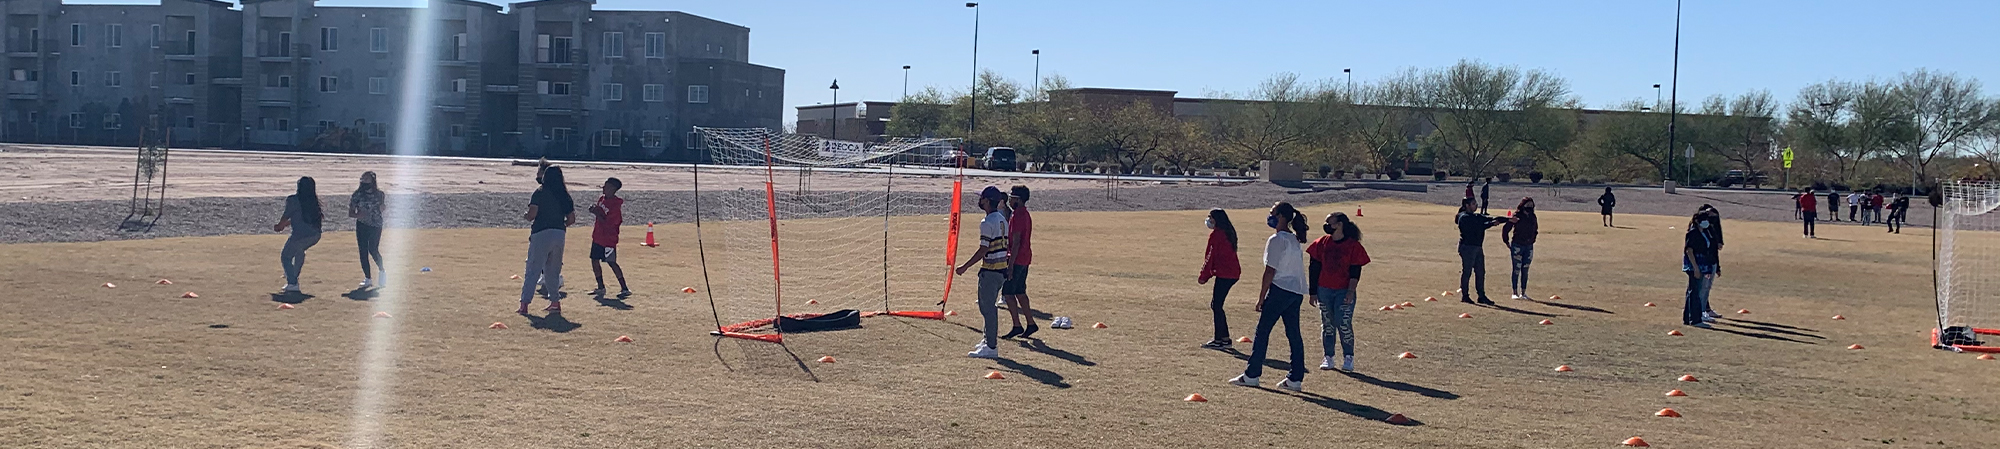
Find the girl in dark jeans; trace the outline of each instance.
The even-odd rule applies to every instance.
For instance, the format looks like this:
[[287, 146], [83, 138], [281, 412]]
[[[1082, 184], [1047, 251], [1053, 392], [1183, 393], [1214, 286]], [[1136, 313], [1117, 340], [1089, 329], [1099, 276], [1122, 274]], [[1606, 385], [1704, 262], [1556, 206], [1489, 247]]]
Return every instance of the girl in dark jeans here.
[[1688, 276], [1689, 280], [1685, 298], [1683, 318], [1684, 324], [1702, 328], [1709, 328], [1703, 314], [1708, 310], [1709, 290], [1715, 278], [1719, 276], [1718, 240], [1715, 235], [1713, 214], [1705, 211], [1698, 211], [1692, 217], [1684, 238], [1683, 263], [1683, 270]]
[[1300, 325], [1300, 311], [1308, 285], [1305, 267], [1305, 257], [1301, 246], [1305, 241], [1306, 225], [1304, 216], [1288, 203], [1280, 202], [1272, 208], [1266, 223], [1276, 231], [1267, 241], [1263, 259], [1265, 269], [1260, 284], [1260, 296], [1255, 308], [1260, 314], [1247, 367], [1243, 373], [1229, 380], [1232, 385], [1255, 387], [1259, 386], [1269, 345], [1269, 334], [1280, 321], [1284, 324], [1286, 337], [1289, 343], [1291, 362], [1289, 373], [1277, 387], [1292, 391], [1303, 391], [1302, 381], [1306, 372], [1303, 340]]
[[[386, 282], [386, 268], [383, 264], [379, 247], [384, 224], [383, 215], [385, 195], [378, 187], [376, 172], [369, 171], [362, 174], [359, 185], [350, 198], [349, 216], [356, 220], [356, 236], [360, 257], [360, 265], [365, 277], [359, 285], [360, 290], [380, 286]], [[375, 269], [371, 271], [371, 258]]]
[[1204, 348], [1217, 349], [1228, 348], [1232, 345], [1225, 311], [1223, 305], [1230, 290], [1240, 279], [1240, 269], [1237, 251], [1238, 241], [1236, 231], [1226, 212], [1221, 208], [1210, 210], [1205, 225], [1211, 232], [1208, 238], [1202, 270], [1198, 278], [1198, 284], [1207, 284], [1211, 278], [1215, 280], [1211, 303], [1214, 325], [1214, 333], [1211, 341], [1203, 344]]

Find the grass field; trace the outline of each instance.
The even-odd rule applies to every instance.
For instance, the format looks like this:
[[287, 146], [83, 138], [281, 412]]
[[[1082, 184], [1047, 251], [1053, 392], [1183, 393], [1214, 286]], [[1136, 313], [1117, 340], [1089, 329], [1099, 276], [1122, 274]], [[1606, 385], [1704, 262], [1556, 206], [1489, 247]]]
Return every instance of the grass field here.
[[[275, 256], [283, 236], [268, 235], [0, 246], [6, 342], [13, 355], [0, 371], [0, 447], [343, 447], [352, 442], [365, 343], [371, 327], [387, 325], [395, 337], [378, 442], [395, 447], [1609, 447], [1637, 435], [1659, 447], [1970, 447], [1990, 445], [2000, 426], [2000, 363], [1926, 348], [1934, 319], [1927, 229], [1887, 236], [1879, 228], [1821, 227], [1821, 240], [1806, 240], [1788, 223], [1731, 222], [1714, 307], [1730, 316], [1713, 331], [1679, 326], [1681, 217], [1622, 215], [1619, 229], [1600, 228], [1596, 214], [1544, 212], [1534, 282], [1539, 301], [1501, 301], [1501, 308], [1422, 300], [1457, 286], [1451, 207], [1377, 200], [1360, 219], [1373, 260], [1361, 285], [1356, 323], [1361, 353], [1356, 374], [1314, 370], [1303, 394], [1225, 385], [1244, 365], [1236, 354], [1196, 348], [1209, 334], [1208, 287], [1194, 284], [1203, 243], [1202, 212], [1038, 213], [1032, 294], [1039, 309], [1079, 322], [1076, 330], [1043, 330], [1040, 341], [1003, 343], [1000, 361], [964, 358], [977, 339], [972, 277], [959, 278], [949, 322], [871, 317], [862, 329], [788, 336], [786, 346], [716, 338], [706, 296], [679, 293], [701, 279], [690, 226], [661, 227], [662, 248], [627, 248], [623, 261], [639, 294], [616, 308], [586, 299], [588, 230], [572, 230], [566, 268], [574, 295], [562, 320], [513, 315], [526, 231], [488, 229], [414, 230], [415, 257], [394, 264], [398, 304], [344, 298], [356, 279], [351, 233], [329, 233], [309, 257], [303, 286], [313, 297], [282, 311], [269, 292], [281, 283]], [[1243, 226], [1245, 272], [1257, 266], [1262, 211], [1232, 211]], [[1248, 280], [1231, 296], [1232, 331], [1249, 335], [1256, 287]], [[1490, 292], [1505, 299], [1506, 258], [1495, 234], [1488, 243]], [[1317, 312], [1304, 311], [1309, 356], [1317, 361]], [[1358, 204], [1305, 207], [1313, 218]], [[1395, 312], [1375, 308], [1406, 300], [1417, 307]], [[1391, 412], [1408, 416], [1411, 426], [1382, 422]], [[1652, 416], [1665, 406], [1686, 414], [1679, 419]], [[644, 227], [626, 228], [626, 242], [636, 242]], [[1182, 402], [1192, 392], [1212, 402]], [[980, 379], [996, 369], [1006, 380]]]

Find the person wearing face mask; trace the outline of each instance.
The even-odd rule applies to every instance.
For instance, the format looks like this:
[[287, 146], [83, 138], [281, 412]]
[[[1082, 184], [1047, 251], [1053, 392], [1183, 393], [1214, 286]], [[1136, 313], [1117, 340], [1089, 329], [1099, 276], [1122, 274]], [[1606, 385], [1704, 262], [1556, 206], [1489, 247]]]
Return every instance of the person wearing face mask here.
[[1265, 267], [1260, 284], [1260, 294], [1255, 308], [1260, 314], [1247, 367], [1243, 373], [1229, 380], [1232, 385], [1258, 387], [1266, 359], [1270, 333], [1278, 322], [1283, 321], [1290, 351], [1291, 364], [1288, 376], [1278, 384], [1278, 388], [1293, 391], [1303, 391], [1302, 381], [1305, 374], [1304, 345], [1300, 328], [1299, 315], [1307, 285], [1302, 244], [1306, 242], [1305, 234], [1307, 229], [1304, 216], [1289, 203], [1279, 202], [1274, 205], [1267, 217], [1267, 223], [1275, 232], [1268, 240], [1263, 256]]
[[[1489, 305], [1495, 304], [1484, 294], [1485, 264], [1483, 249], [1484, 232], [1511, 219], [1494, 217], [1477, 213], [1478, 204], [1474, 198], [1468, 198], [1462, 201], [1461, 208], [1455, 219], [1460, 235], [1458, 250], [1461, 260], [1461, 301], [1468, 303], [1474, 302], [1473, 296], [1477, 291], [1477, 303]], [[1477, 284], [1468, 284], [1476, 277]]]
[[1713, 281], [1719, 274], [1718, 247], [1713, 234], [1713, 218], [1707, 213], [1698, 211], [1692, 217], [1684, 238], [1683, 259], [1683, 270], [1688, 276], [1689, 281], [1684, 300], [1683, 324], [1708, 329], [1712, 320], [1704, 316], [1708, 309], [1708, 294]]
[[1198, 284], [1207, 284], [1212, 278], [1215, 282], [1210, 306], [1212, 311], [1214, 332], [1211, 340], [1203, 344], [1202, 348], [1215, 349], [1230, 348], [1232, 344], [1225, 311], [1223, 306], [1227, 295], [1240, 278], [1240, 269], [1237, 251], [1237, 232], [1224, 209], [1217, 208], [1210, 211], [1204, 225], [1211, 230], [1208, 237], [1203, 266], [1198, 277]]
[[[1706, 219], [1705, 223], [1709, 225], [1707, 229], [1713, 240], [1714, 251], [1716, 255], [1715, 260], [1715, 275], [1720, 278], [1721, 272], [1719, 255], [1720, 249], [1724, 247], [1726, 242], [1723, 226], [1718, 210], [1710, 204], [1704, 204], [1697, 209]], [[1714, 311], [1709, 296], [1704, 295], [1703, 300], [1704, 311], [1703, 315], [1704, 321], [1712, 323], [1724, 316]]]
[[1533, 198], [1523, 198], [1513, 216], [1513, 220], [1503, 226], [1500, 234], [1504, 245], [1508, 248], [1512, 270], [1510, 280], [1510, 287], [1512, 291], [1512, 299], [1523, 300], [1530, 299], [1527, 290], [1529, 268], [1533, 258], [1534, 245], [1538, 234], [1538, 219], [1534, 208], [1535, 204]]
[[1817, 206], [1815, 196], [1809, 189], [1804, 189], [1797, 199], [1798, 207], [1802, 209], [1803, 234], [1805, 238], [1816, 238], [1815, 227]]
[[963, 275], [974, 266], [978, 265], [978, 305], [983, 321], [983, 338], [967, 356], [975, 358], [998, 359], [997, 348], [998, 304], [1003, 286], [1011, 273], [1007, 219], [1002, 211], [1007, 205], [1007, 195], [995, 186], [987, 186], [979, 194], [978, 205], [986, 214], [980, 224], [980, 246], [963, 264], [956, 267], [956, 274]]
[[1361, 231], [1345, 213], [1334, 212], [1326, 217], [1322, 227], [1326, 234], [1307, 247], [1310, 287], [1309, 303], [1321, 309], [1323, 359], [1320, 370], [1334, 370], [1335, 339], [1346, 354], [1339, 368], [1344, 371], [1354, 371], [1355, 343], [1352, 320], [1361, 269], [1371, 261], [1361, 242]]

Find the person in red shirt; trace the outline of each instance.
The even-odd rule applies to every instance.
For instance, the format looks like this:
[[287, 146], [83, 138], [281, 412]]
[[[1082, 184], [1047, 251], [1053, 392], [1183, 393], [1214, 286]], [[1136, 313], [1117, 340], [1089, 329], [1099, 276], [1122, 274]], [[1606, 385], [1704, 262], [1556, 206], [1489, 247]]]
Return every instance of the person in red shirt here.
[[1232, 287], [1239, 281], [1241, 271], [1237, 251], [1237, 233], [1227, 213], [1221, 208], [1210, 210], [1205, 224], [1211, 231], [1207, 240], [1203, 266], [1198, 277], [1198, 284], [1207, 284], [1211, 279], [1215, 280], [1211, 304], [1214, 326], [1213, 339], [1201, 346], [1212, 350], [1232, 347], [1228, 324], [1223, 304]]
[[617, 296], [621, 299], [629, 297], [632, 293], [627, 286], [626, 280], [618, 263], [616, 248], [622, 223], [622, 205], [624, 200], [615, 194], [622, 188], [622, 181], [614, 177], [607, 179], [602, 187], [602, 195], [588, 210], [594, 217], [592, 236], [592, 243], [589, 256], [598, 287], [589, 293], [598, 298], [604, 297], [605, 289], [602, 266], [609, 264], [621, 288]]
[[1343, 213], [1336, 212], [1326, 216], [1323, 228], [1327, 234], [1309, 245], [1306, 251], [1309, 260], [1308, 277], [1314, 294], [1309, 297], [1309, 302], [1319, 307], [1322, 313], [1322, 342], [1324, 357], [1320, 370], [1334, 369], [1335, 345], [1336, 338], [1345, 355], [1340, 370], [1353, 371], [1355, 348], [1352, 320], [1361, 268], [1371, 261], [1360, 241], [1361, 233], [1357, 226]]
[[[1030, 337], [1039, 330], [1033, 316], [1029, 297], [1026, 293], [1026, 281], [1032, 259], [1031, 238], [1033, 225], [1031, 216], [1025, 204], [1029, 200], [1030, 191], [1026, 186], [1018, 185], [1010, 188], [1009, 201], [1012, 213], [1008, 220], [1008, 233], [1011, 276], [1002, 286], [1002, 298], [1006, 303], [1014, 324], [1013, 329], [1001, 338]], [[1022, 319], [1025, 314], [1027, 322], [1026, 327], [1022, 327]]]
[[1816, 211], [1817, 203], [1814, 195], [1809, 188], [1802, 190], [1798, 198], [1798, 205], [1801, 211], [1803, 224], [1803, 233], [1806, 238], [1816, 238], [1815, 229]]

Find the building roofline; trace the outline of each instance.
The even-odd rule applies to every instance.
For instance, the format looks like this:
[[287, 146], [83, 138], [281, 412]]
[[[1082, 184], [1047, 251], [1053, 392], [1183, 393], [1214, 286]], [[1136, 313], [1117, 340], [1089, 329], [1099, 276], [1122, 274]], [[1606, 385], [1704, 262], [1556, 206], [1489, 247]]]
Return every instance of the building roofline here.
[[584, 3], [590, 5], [595, 5], [597, 0], [531, 0], [531, 1], [511, 3], [507, 6], [511, 9], [515, 9], [525, 7], [537, 7], [545, 5], [568, 3]]
[[504, 7], [495, 4], [472, 0], [435, 0], [438, 1], [442, 1], [446, 3], [477, 7], [487, 9], [494, 11], [501, 11]]
[[1137, 89], [1116, 88], [1083, 87], [1081, 88], [1057, 89], [1051, 90], [1048, 92], [1067, 92], [1090, 93], [1117, 93], [1140, 94], [1156, 94], [1177, 95], [1179, 91], [1163, 90]]

